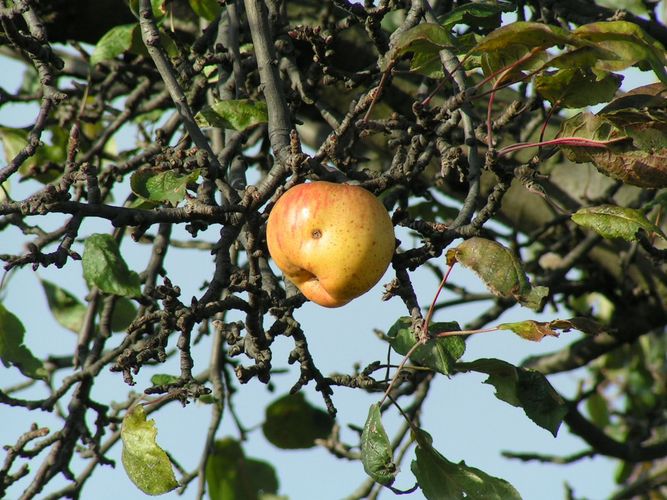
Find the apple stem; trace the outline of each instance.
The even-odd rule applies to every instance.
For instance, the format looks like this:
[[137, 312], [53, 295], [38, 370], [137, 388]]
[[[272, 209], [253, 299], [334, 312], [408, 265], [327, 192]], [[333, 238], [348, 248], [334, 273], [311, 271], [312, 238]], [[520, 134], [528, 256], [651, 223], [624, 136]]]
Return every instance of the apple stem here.
[[484, 329], [464, 330], [459, 330], [439, 333], [433, 336], [439, 338], [455, 336], [471, 335], [472, 334], [492, 332], [501, 330], [497, 327], [493, 327]]
[[417, 349], [419, 347], [425, 343], [425, 340], [418, 340], [412, 347], [404, 357], [399, 365], [386, 390], [380, 402], [381, 406], [387, 398], [390, 397], [389, 394], [396, 382], [403, 368], [411, 356]]
[[428, 326], [432, 318], [434, 311], [436, 302], [449, 277], [455, 263], [452, 263], [448, 268], [444, 276], [439, 285], [435, 295], [430, 306], [425, 319], [423, 323], [422, 334], [426, 337], [428, 337]]

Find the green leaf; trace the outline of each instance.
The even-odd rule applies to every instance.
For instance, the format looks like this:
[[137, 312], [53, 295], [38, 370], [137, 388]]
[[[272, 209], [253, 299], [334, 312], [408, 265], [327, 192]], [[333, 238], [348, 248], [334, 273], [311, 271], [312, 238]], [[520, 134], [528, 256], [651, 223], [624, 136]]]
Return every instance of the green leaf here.
[[122, 463], [129, 478], [141, 491], [149, 495], [160, 495], [175, 489], [178, 485], [171, 463], [166, 453], [156, 442], [157, 429], [153, 420], [147, 420], [143, 405], [138, 404], [128, 410], [123, 420], [121, 429], [122, 449]]
[[213, 449], [208, 456], [206, 467], [206, 478], [210, 500], [261, 500], [267, 495], [274, 495], [278, 493], [279, 484], [274, 468], [266, 462], [246, 457], [240, 444], [229, 437], [215, 442]]
[[23, 344], [25, 329], [19, 318], [9, 311], [0, 302], [0, 359], [5, 367], [14, 366], [18, 368], [25, 376], [35, 379], [46, 379], [48, 374], [44, 368], [42, 362], [34, 356], [28, 348]]
[[596, 392], [586, 399], [586, 408], [592, 421], [598, 428], [603, 429], [610, 423], [610, 417], [608, 403], [604, 397], [598, 392]]
[[93, 66], [101, 62], [114, 59], [125, 52], [129, 51], [133, 46], [134, 32], [139, 29], [138, 23], [129, 24], [116, 26], [112, 28], [100, 38], [96, 45], [90, 58], [90, 64]]
[[[410, 359], [417, 364], [425, 366], [446, 375], [451, 373], [455, 362], [465, 353], [465, 342], [460, 336], [450, 336], [452, 337], [433, 338], [414, 351]], [[392, 326], [386, 334], [392, 347], [400, 355], [406, 355], [417, 342], [412, 327], [412, 321], [410, 317], [401, 317]], [[443, 332], [460, 330], [460, 326], [455, 321], [445, 323], [432, 323], [429, 327], [429, 333], [434, 336]]]
[[[150, 0], [152, 13], [154, 17], [157, 22], [161, 21], [165, 16], [167, 12], [166, 5], [168, 0]], [[130, 9], [135, 16], [135, 17], [139, 17], [139, 0], [129, 0], [129, 5]]]
[[592, 230], [599, 234], [606, 239], [621, 238], [628, 241], [635, 241], [638, 230], [642, 229], [649, 233], [654, 233], [667, 240], [667, 238], [660, 228], [645, 218], [644, 214], [640, 210], [612, 205], [599, 205], [601, 206], [583, 208], [579, 210], [571, 216], [572, 220], [577, 224]]
[[409, 52], [414, 53], [414, 58], [420, 61], [411, 68], [414, 70], [421, 66], [426, 66], [431, 62], [438, 59], [440, 50], [447, 47], [453, 47], [454, 43], [450, 35], [448, 30], [437, 24], [431, 23], [421, 23], [405, 31], [394, 41], [392, 47], [381, 57], [380, 68], [383, 72], [389, 69], [400, 57]]
[[468, 3], [457, 7], [449, 11], [440, 21], [441, 25], [449, 29], [458, 24], [464, 24], [476, 29], [493, 29], [498, 27], [501, 22], [501, 14], [515, 9], [510, 3], [499, 3], [495, 4], [479, 3]]
[[551, 336], [558, 337], [559, 333], [552, 329], [549, 323], [535, 321], [533, 320], [527, 320], [519, 322], [505, 323], [498, 325], [499, 329], [512, 331], [524, 339], [537, 342], [542, 340], [546, 336]]
[[664, 47], [635, 24], [627, 21], [604, 21], [582, 25], [573, 32], [573, 36], [588, 43], [593, 44], [615, 54], [615, 59], [611, 60], [599, 59], [596, 64], [596, 68], [612, 71], [622, 70], [637, 64], [640, 69], [645, 70], [651, 69], [663, 83], [667, 83], [667, 60]]
[[557, 45], [561, 45], [572, 44], [578, 46], [583, 45], [583, 43], [574, 38], [569, 32], [559, 27], [542, 24], [543, 23], [519, 21], [514, 23], [503, 26], [495, 30], [481, 40], [468, 54], [480, 54], [505, 50], [509, 47], [515, 45], [523, 46], [528, 49], [541, 48], [545, 49]]
[[411, 468], [425, 497], [430, 500], [455, 499], [484, 500], [520, 500], [520, 495], [512, 485], [505, 480], [491, 476], [478, 469], [468, 466], [463, 461], [457, 464], [449, 461], [443, 455], [433, 448], [431, 435], [420, 429], [416, 429], [415, 438], [417, 445], [415, 452], [416, 458], [411, 464]]
[[390, 441], [381, 421], [381, 415], [378, 402], [370, 406], [368, 416], [361, 435], [361, 459], [365, 472], [374, 480], [380, 484], [385, 485], [391, 485], [394, 481], [398, 471], [396, 465], [393, 461], [393, 454]]
[[248, 99], [242, 99], [240, 100], [229, 100], [217, 101], [212, 106], [206, 105], [196, 114], [195, 118], [199, 126], [204, 127], [213, 127], [231, 129], [242, 131], [252, 126], [268, 122], [268, 111], [265, 101], [255, 101]]
[[538, 75], [535, 80], [536, 90], [545, 98], [553, 104], [557, 104], [562, 107], [579, 108], [605, 102], [612, 100], [622, 81], [622, 76], [600, 71], [594, 71], [587, 68], [565, 68], [553, 73], [544, 72]]
[[79, 333], [81, 329], [87, 309], [74, 295], [62, 288], [46, 280], [40, 280], [41, 284], [45, 293], [50, 310], [57, 322], [65, 328], [75, 333]]
[[125, 297], [117, 297], [114, 304], [114, 308], [111, 319], [111, 330], [114, 332], [121, 332], [127, 329], [127, 328], [134, 320], [137, 314], [137, 310], [133, 303]]
[[177, 376], [166, 374], [154, 374], [150, 380], [152, 385], [155, 386], [165, 385], [172, 384], [177, 382], [181, 379]]
[[[58, 178], [62, 173], [62, 166], [68, 135], [61, 127], [51, 127], [47, 129], [51, 134], [51, 145], [41, 145], [37, 150], [34, 155], [26, 159], [19, 167], [19, 173], [25, 178], [30, 178], [43, 183], [48, 183]], [[0, 127], [0, 141], [2, 141], [4, 157], [7, 162], [11, 162], [18, 153], [28, 145], [28, 131], [18, 129]]]
[[197, 169], [188, 174], [182, 174], [173, 170], [159, 171], [149, 168], [136, 171], [131, 177], [131, 188], [133, 192], [145, 200], [160, 202], [169, 202], [175, 205], [182, 201], [185, 197], [188, 184], [196, 181], [201, 171]]
[[189, 4], [190, 6], [197, 16], [201, 17], [209, 21], [213, 21], [220, 15], [221, 9], [220, 3], [216, 0], [189, 0]]
[[121, 255], [116, 242], [110, 234], [91, 234], [85, 241], [82, 262], [84, 277], [89, 287], [98, 287], [102, 292], [127, 297], [141, 297], [140, 280], [138, 274], [130, 270]]
[[[79, 333], [82, 327], [87, 307], [83, 304], [72, 294], [66, 290], [46, 280], [40, 280], [47, 299], [50, 310], [57, 322], [65, 328], [75, 333]], [[115, 332], [123, 331], [129, 326], [136, 316], [136, 307], [127, 299], [123, 297], [117, 297], [115, 302], [111, 320], [111, 330]], [[100, 303], [98, 312], [101, 312], [102, 305]]]
[[485, 383], [495, 386], [497, 398], [514, 406], [522, 408], [527, 416], [538, 425], [556, 436], [561, 423], [568, 410], [565, 402], [553, 388], [544, 375], [536, 371], [517, 367], [507, 362], [492, 358], [490, 359], [481, 359], [468, 363], [459, 363], [456, 367], [462, 371], [473, 371], [488, 374], [488, 378]]
[[455, 260], [478, 275], [492, 293], [498, 296], [514, 298], [522, 305], [536, 310], [540, 309], [545, 298], [548, 294], [548, 288], [540, 286], [531, 286], [521, 263], [513, 252], [497, 242], [479, 237], [473, 237], [465, 241], [453, 250], [448, 251], [448, 261]]
[[303, 449], [315, 446], [315, 440], [325, 438], [331, 433], [334, 421], [327, 412], [313, 406], [306, 401], [302, 391], [292, 395], [288, 394], [277, 399], [267, 407], [265, 421], [262, 426], [263, 433], [269, 442], [282, 449]]

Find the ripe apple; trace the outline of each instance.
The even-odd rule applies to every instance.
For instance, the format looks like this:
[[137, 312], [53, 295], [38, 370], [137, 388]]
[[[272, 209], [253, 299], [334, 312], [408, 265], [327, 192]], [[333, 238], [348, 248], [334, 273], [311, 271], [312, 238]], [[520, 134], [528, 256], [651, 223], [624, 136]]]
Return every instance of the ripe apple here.
[[339, 307], [366, 292], [376, 284], [385, 272], [393, 256], [395, 245], [393, 226], [389, 214], [382, 204], [372, 193], [358, 186], [318, 181], [291, 187], [277, 202], [271, 210], [267, 225], [267, 241], [270, 254], [285, 276], [295, 284], [307, 298], [324, 307]]

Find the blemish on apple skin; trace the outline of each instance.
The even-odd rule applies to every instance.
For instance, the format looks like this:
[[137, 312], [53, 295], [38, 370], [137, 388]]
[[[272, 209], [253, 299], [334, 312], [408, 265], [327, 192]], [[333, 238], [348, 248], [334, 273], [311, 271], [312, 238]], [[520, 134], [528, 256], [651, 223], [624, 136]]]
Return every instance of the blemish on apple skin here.
[[312, 231], [311, 235], [313, 239], [318, 239], [322, 237], [322, 232], [320, 229], [316, 229]]

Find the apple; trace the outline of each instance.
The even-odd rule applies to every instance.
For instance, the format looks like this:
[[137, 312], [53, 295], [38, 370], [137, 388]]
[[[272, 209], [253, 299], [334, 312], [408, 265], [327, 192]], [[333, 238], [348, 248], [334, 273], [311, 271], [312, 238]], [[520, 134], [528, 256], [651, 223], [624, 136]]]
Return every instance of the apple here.
[[377, 283], [385, 272], [393, 256], [395, 245], [393, 226], [389, 214], [380, 201], [370, 192], [358, 186], [320, 181], [293, 186], [280, 197], [270, 212], [266, 231], [268, 248], [272, 258], [288, 279], [294, 283], [307, 298], [324, 307], [339, 307], [365, 293]]

